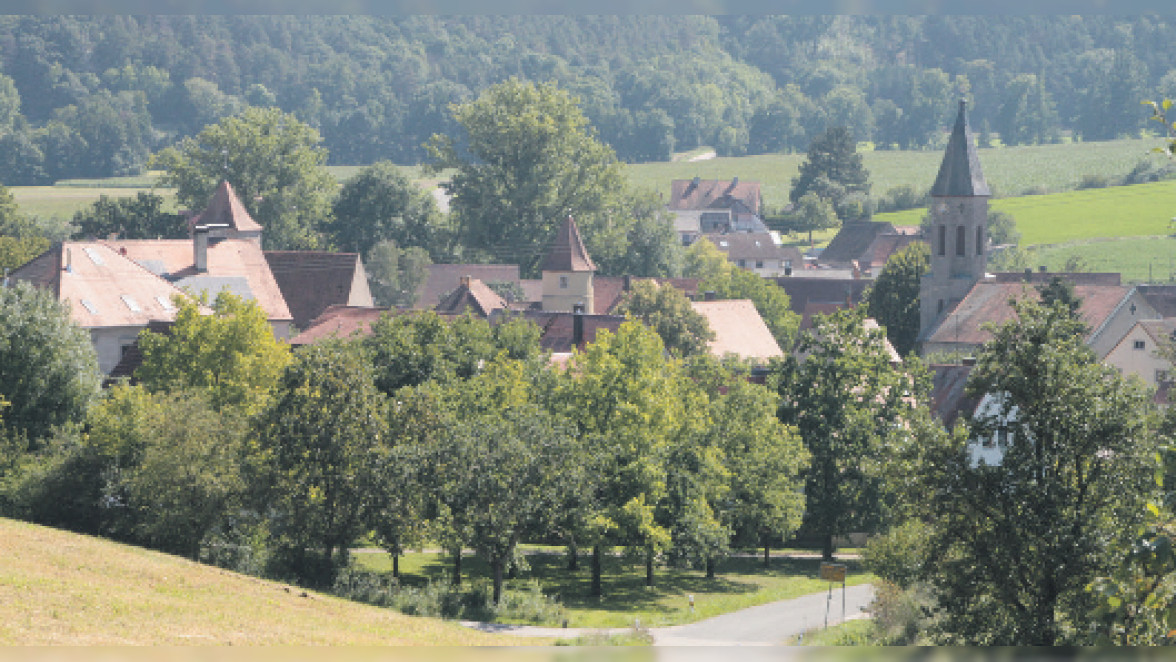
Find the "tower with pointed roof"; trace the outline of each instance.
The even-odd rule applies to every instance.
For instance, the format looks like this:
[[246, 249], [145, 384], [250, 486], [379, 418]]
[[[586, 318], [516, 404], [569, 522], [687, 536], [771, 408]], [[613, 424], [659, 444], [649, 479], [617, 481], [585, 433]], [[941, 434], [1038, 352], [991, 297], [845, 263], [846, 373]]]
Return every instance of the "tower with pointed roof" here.
[[594, 314], [594, 299], [593, 276], [596, 268], [584, 246], [574, 219], [570, 215], [556, 235], [540, 267], [542, 274], [542, 307], [544, 311], [563, 312], [573, 312], [575, 304], [582, 304], [585, 313]]
[[982, 171], [967, 118], [965, 101], [961, 100], [957, 117], [936, 179], [930, 193], [932, 200], [930, 211], [930, 236], [926, 238], [931, 248], [930, 271], [922, 280], [920, 294], [920, 339], [928, 337], [942, 320], [984, 275], [987, 261], [987, 220], [990, 192]]
[[206, 208], [189, 221], [191, 232], [196, 233], [198, 228], [204, 228], [210, 237], [247, 239], [261, 246], [261, 237], [263, 229], [251, 216], [227, 180], [222, 180], [215, 190]]

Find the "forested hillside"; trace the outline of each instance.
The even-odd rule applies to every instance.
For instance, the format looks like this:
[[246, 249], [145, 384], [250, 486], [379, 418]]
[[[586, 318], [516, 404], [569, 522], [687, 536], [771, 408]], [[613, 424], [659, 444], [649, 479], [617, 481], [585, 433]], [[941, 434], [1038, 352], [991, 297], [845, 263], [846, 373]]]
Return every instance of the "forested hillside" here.
[[800, 150], [828, 126], [842, 124], [880, 148], [935, 146], [956, 108], [951, 100], [962, 95], [973, 100], [972, 123], [981, 140], [1023, 145], [1060, 140], [1063, 136], [1096, 141], [1139, 132], [1147, 116], [1140, 99], [1176, 95], [1176, 27], [1162, 17], [988, 16], [834, 16], [822, 17], [558, 16], [466, 17], [286, 16], [0, 17], [0, 182], [10, 185], [139, 173], [151, 153], [245, 107], [276, 105], [320, 130], [333, 164], [367, 164], [384, 158], [407, 164], [423, 160], [422, 144], [432, 133], [454, 133], [448, 104], [471, 99], [488, 86], [511, 77], [557, 83], [576, 94], [601, 137], [626, 161], [655, 161], [700, 145], [713, 145], [722, 156]]

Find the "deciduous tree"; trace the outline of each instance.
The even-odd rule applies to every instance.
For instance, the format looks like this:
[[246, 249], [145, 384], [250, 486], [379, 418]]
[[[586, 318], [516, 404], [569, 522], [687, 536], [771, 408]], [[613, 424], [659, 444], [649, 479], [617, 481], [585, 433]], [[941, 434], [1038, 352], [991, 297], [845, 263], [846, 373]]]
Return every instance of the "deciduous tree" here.
[[185, 138], [177, 146], [164, 149], [153, 158], [153, 166], [165, 171], [160, 183], [176, 188], [178, 204], [194, 211], [203, 209], [222, 180], [227, 180], [253, 218], [264, 227], [266, 247], [273, 249], [313, 249], [321, 246], [321, 224], [331, 215], [330, 205], [338, 185], [324, 167], [327, 156], [326, 150], [317, 146], [322, 140], [315, 129], [276, 108], [249, 108], [239, 115], [225, 118], [216, 124], [207, 126], [194, 138]]
[[845, 127], [831, 127], [810, 144], [805, 161], [801, 164], [799, 174], [793, 179], [790, 200], [794, 203], [799, 202], [805, 194], [811, 191], [831, 204], [841, 220], [857, 220], [861, 215], [848, 215], [847, 210], [842, 208], [842, 202], [846, 197], [856, 193], [869, 196], [869, 176], [862, 163], [861, 155], [857, 153], [856, 142], [851, 132]]
[[869, 313], [885, 330], [888, 339], [900, 355], [907, 356], [915, 349], [920, 325], [920, 291], [922, 278], [929, 270], [930, 249], [924, 242], [914, 242], [906, 248], [891, 256], [880, 272], [869, 292], [867, 302]]
[[661, 286], [656, 281], [645, 280], [634, 283], [631, 290], [625, 294], [615, 313], [622, 315], [630, 315], [654, 329], [662, 339], [666, 349], [676, 356], [682, 357], [705, 352], [709, 341], [714, 339], [714, 333], [710, 329], [705, 317], [694, 311], [688, 298], [679, 290], [671, 286]]
[[325, 230], [332, 244], [342, 250], [358, 252], [367, 256], [378, 243], [389, 241], [404, 249], [421, 248], [433, 259], [440, 259], [448, 242], [440, 213], [431, 195], [417, 186], [394, 165], [385, 160], [362, 169], [344, 183], [333, 203], [333, 218]]

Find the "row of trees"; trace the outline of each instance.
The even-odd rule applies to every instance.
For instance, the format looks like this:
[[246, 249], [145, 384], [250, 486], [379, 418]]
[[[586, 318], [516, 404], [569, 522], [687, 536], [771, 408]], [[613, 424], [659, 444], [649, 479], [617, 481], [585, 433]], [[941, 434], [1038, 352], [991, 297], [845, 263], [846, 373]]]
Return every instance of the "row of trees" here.
[[[195, 302], [183, 302], [170, 335], [142, 335], [143, 364], [135, 385], [120, 384], [99, 395], [92, 351], [48, 295], [21, 284], [3, 291], [6, 339], [3, 349], [6, 451], [0, 483], [0, 501], [6, 514], [143, 544], [187, 556], [314, 582], [327, 581], [359, 538], [370, 532], [394, 555], [426, 542], [454, 552], [472, 546], [494, 567], [496, 600], [522, 540], [543, 540], [593, 548], [593, 591], [601, 592], [601, 558], [616, 545], [646, 560], [651, 584], [655, 557], [707, 565], [711, 572], [733, 543], [764, 546], [796, 530], [803, 509], [800, 476], [810, 456], [796, 432], [778, 419], [772, 391], [746, 381], [745, 369], [699, 355], [688, 361], [666, 357], [659, 335], [636, 321], [601, 337], [565, 369], [552, 368], [538, 350], [538, 328], [515, 320], [494, 326], [469, 316], [448, 322], [430, 313], [382, 319], [367, 339], [330, 342], [294, 352], [274, 339], [257, 305], [223, 294], [213, 304], [215, 315], [201, 315]], [[57, 363], [37, 361], [52, 353]]]
[[943, 100], [966, 95], [974, 100], [973, 124], [986, 142], [996, 133], [1006, 145], [1055, 141], [1066, 131], [1091, 141], [1137, 133], [1142, 117], [1131, 99], [1170, 96], [1176, 81], [1171, 65], [1172, 26], [1152, 16], [1108, 21], [1080, 17], [668, 16], [365, 17], [168, 16], [9, 17], [0, 22], [0, 33], [19, 36], [0, 45], [0, 180], [8, 185], [45, 183], [68, 177], [99, 177], [141, 173], [150, 153], [248, 107], [280, 107], [322, 133], [334, 164], [367, 164], [386, 159], [407, 165], [427, 159], [423, 145], [432, 134], [452, 135], [457, 126], [446, 107], [471, 101], [489, 87], [514, 77], [538, 83], [556, 82], [579, 98], [583, 113], [625, 162], [663, 160], [680, 151], [711, 144], [724, 156], [800, 150], [830, 126], [849, 126], [856, 140], [911, 149], [936, 145], [952, 117]]

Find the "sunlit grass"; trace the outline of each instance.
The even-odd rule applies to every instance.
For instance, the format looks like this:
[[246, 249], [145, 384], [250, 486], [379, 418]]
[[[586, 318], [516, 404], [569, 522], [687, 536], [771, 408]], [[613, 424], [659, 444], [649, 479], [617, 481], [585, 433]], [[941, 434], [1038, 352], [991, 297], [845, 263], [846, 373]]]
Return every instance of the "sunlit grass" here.
[[[654, 587], [645, 587], [644, 565], [614, 555], [605, 559], [602, 583], [604, 598], [590, 598], [590, 557], [581, 554], [578, 571], [566, 570], [567, 557], [561, 552], [527, 555], [528, 568], [506, 584], [522, 586], [537, 579], [546, 594], [557, 596], [568, 612], [569, 627], [599, 628], [632, 626], [638, 621], [643, 628], [687, 623], [753, 606], [827, 590], [829, 583], [818, 579], [820, 559], [798, 559], [773, 557], [767, 570], [762, 566], [762, 558], [741, 557], [726, 559], [719, 565], [716, 579], [707, 579], [702, 571], [657, 567]], [[403, 585], [421, 585], [428, 581], [448, 580], [452, 569], [452, 558], [434, 552], [409, 553], [400, 560]], [[476, 556], [466, 555], [463, 559], [463, 575], [467, 581], [489, 578], [489, 568]], [[355, 554], [355, 562], [364, 568], [382, 572], [390, 571], [390, 558], [382, 553]], [[847, 584], [851, 586], [873, 581], [873, 576], [863, 571], [858, 561], [847, 560], [850, 572]], [[694, 611], [689, 606], [689, 595], [696, 597]]]
[[0, 518], [0, 628], [0, 645], [288, 645], [525, 645], [545, 642], [540, 640], [488, 635], [435, 619], [408, 617], [389, 609], [366, 606], [289, 586], [241, 575], [156, 552]]

